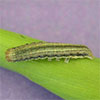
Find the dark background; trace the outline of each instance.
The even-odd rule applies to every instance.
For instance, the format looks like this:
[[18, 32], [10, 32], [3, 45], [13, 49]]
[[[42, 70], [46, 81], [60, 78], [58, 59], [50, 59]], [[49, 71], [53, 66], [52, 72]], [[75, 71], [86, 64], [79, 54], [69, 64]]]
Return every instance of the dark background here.
[[[84, 44], [88, 46], [96, 57], [100, 57], [99, 51], [100, 45], [99, 37], [100, 37], [99, 25], [100, 23], [100, 0], [0, 0], [0, 28], [27, 35], [37, 39], [53, 42], [60, 42], [78, 44]], [[47, 90], [40, 86], [34, 83], [22, 76], [16, 73], [6, 70], [1, 67], [0, 70], [0, 100], [62, 100], [61, 98], [53, 94]]]

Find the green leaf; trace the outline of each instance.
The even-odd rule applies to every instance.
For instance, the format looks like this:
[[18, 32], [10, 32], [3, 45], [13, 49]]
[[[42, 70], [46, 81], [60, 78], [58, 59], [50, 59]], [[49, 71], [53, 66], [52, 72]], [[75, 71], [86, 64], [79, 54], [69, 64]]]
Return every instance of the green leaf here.
[[94, 58], [93, 60], [85, 59], [72, 59], [67, 65], [64, 61], [64, 59], [61, 59], [59, 62], [54, 59], [51, 62], [46, 59], [46, 60], [28, 61], [16, 62], [8, 62], [5, 58], [5, 51], [9, 48], [10, 48], [25, 44], [27, 43], [36, 42], [40, 41], [24, 35], [13, 33], [15, 32], [6, 31], [2, 29], [0, 29], [0, 66], [1, 66], [10, 70], [17, 72], [26, 77], [30, 80], [44, 87], [50, 91], [63, 98], [69, 100], [98, 100], [100, 99], [99, 92], [100, 82], [99, 84], [100, 78], [99, 74], [100, 68], [100, 58]]

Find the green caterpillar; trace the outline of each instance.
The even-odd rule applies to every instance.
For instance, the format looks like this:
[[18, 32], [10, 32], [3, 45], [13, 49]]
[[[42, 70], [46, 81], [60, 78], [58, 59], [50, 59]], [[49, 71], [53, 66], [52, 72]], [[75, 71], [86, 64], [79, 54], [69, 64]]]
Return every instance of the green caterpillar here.
[[59, 43], [43, 42], [36, 42], [38, 43], [33, 42], [33, 43], [23, 45], [13, 48], [7, 50], [6, 53], [6, 58], [8, 62], [16, 62], [21, 61], [32, 60], [45, 59], [47, 58], [50, 62], [52, 58], [53, 60], [55, 57], [58, 62], [61, 58], [65, 58], [65, 62], [67, 63], [71, 57], [73, 59], [82, 58], [86, 58], [93, 59], [93, 55], [91, 51], [87, 46], [83, 45], [71, 44]]

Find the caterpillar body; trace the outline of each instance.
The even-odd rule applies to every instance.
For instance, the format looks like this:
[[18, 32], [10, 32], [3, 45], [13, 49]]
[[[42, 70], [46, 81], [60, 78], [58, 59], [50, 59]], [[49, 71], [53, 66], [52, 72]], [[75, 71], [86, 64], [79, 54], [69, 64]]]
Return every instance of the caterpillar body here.
[[68, 62], [69, 59], [85, 58], [93, 59], [93, 55], [91, 51], [87, 46], [83, 45], [71, 44], [59, 43], [43, 42], [34, 42], [32, 43], [23, 45], [8, 49], [6, 52], [6, 58], [8, 62], [15, 62], [22, 61], [31, 60], [46, 59], [46, 58], [50, 61], [52, 59], [56, 58], [57, 62], [58, 61], [62, 58], [65, 58], [65, 62]]

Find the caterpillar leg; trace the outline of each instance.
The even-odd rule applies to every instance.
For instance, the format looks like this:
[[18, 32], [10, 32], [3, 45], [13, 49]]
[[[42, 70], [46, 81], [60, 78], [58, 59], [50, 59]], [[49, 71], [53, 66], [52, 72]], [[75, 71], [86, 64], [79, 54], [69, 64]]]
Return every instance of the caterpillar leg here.
[[48, 61], [52, 61], [52, 58], [48, 58]]
[[71, 58], [65, 58], [65, 61], [63, 62], [68, 63], [70, 59]]
[[56, 58], [56, 61], [60, 61], [60, 58]]

